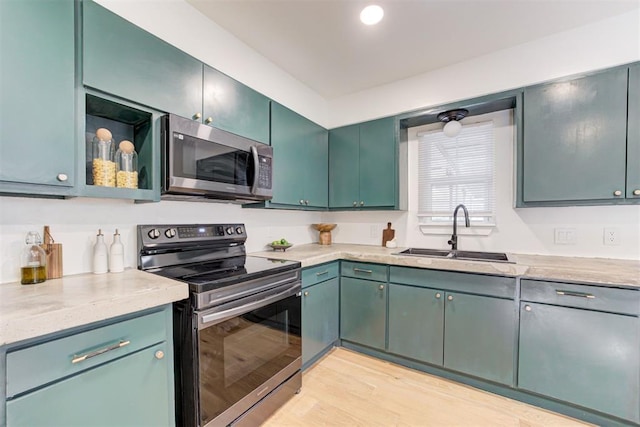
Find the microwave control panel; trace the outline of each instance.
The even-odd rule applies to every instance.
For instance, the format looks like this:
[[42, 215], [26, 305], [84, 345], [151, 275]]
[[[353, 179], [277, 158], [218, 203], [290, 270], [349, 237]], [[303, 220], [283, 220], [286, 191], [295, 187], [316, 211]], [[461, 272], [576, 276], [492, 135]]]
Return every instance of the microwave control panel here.
[[259, 188], [272, 189], [272, 158], [270, 157], [259, 156], [259, 160], [260, 168], [259, 166], [258, 185]]

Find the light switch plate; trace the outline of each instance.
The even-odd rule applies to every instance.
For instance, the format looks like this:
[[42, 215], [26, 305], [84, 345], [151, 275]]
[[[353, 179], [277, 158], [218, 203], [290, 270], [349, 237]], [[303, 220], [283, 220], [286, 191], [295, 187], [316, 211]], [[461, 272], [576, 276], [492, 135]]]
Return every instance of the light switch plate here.
[[554, 239], [554, 243], [560, 245], [576, 245], [577, 235], [575, 228], [555, 228], [554, 230], [555, 234]]

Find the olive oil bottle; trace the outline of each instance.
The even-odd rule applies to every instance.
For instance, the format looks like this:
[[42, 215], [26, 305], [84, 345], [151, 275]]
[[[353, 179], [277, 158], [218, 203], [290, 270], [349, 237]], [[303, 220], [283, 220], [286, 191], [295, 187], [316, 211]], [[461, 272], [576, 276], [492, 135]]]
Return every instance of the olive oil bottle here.
[[21, 259], [21, 284], [34, 284], [43, 282], [47, 279], [46, 270], [46, 254], [44, 250], [40, 245], [42, 244], [42, 240], [39, 234], [34, 231], [30, 231], [27, 235], [25, 241], [26, 245], [23, 249]]

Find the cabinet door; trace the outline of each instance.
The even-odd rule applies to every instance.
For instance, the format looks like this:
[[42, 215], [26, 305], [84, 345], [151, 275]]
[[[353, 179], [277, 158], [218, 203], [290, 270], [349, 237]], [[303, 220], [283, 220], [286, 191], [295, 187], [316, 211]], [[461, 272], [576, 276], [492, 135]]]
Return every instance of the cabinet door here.
[[340, 334], [342, 339], [378, 349], [385, 349], [386, 310], [386, 284], [378, 282], [342, 277], [340, 288]]
[[303, 293], [302, 304], [302, 353], [303, 365], [306, 367], [313, 359], [331, 346], [339, 337], [339, 282], [337, 277], [304, 289]]
[[6, 407], [6, 416], [7, 426], [27, 426], [32, 427], [49, 426], [169, 426], [174, 424], [173, 369], [170, 357], [159, 358], [158, 350], [165, 354], [170, 350], [165, 344], [154, 346], [46, 387], [7, 402]]
[[306, 161], [306, 171], [303, 175], [305, 179], [305, 202], [308, 202], [308, 206], [320, 208], [326, 208], [328, 205], [328, 160], [329, 153], [328, 140], [328, 131], [315, 123], [309, 121], [309, 140], [305, 147], [306, 151], [304, 160]]
[[83, 1], [82, 5], [83, 9], [83, 81], [85, 85], [163, 111], [189, 118], [202, 111], [202, 80], [203, 66], [201, 62], [91, 1]]
[[204, 123], [269, 145], [269, 109], [270, 100], [265, 96], [211, 67], [204, 65], [203, 102], [203, 115]]
[[70, 0], [53, 0], [49, 1], [0, 1], [0, 61], [1, 65], [0, 80], [0, 181], [39, 184], [68, 187], [74, 186], [75, 155], [74, 28], [74, 2]]
[[273, 176], [273, 197], [271, 203], [304, 206], [305, 159], [305, 143], [306, 126], [298, 114], [279, 104], [273, 102], [271, 106], [271, 143], [274, 153]]
[[530, 391], [593, 409], [638, 423], [640, 415], [640, 320], [636, 317], [540, 304], [522, 302], [521, 310], [518, 387]]
[[471, 375], [511, 386], [514, 382], [514, 363], [517, 317], [517, 310], [514, 301], [489, 297], [452, 293], [446, 293], [444, 353], [444, 366], [450, 369], [466, 373]]
[[626, 185], [627, 191], [626, 197], [632, 199], [636, 199], [640, 200], [640, 65], [635, 65], [629, 68], [628, 108], [627, 149], [627, 181]]
[[366, 207], [393, 207], [395, 203], [396, 183], [396, 149], [394, 125], [394, 118], [390, 117], [360, 124], [359, 157], [359, 205]]
[[429, 363], [442, 365], [443, 357], [444, 309], [444, 291], [400, 285], [390, 284], [389, 288], [388, 335], [389, 346], [388, 350], [393, 353]]
[[359, 169], [359, 125], [352, 125], [344, 127], [330, 130], [329, 133], [329, 207], [338, 208], [354, 207], [359, 201], [359, 178], [360, 174]]
[[[627, 103], [627, 69], [616, 69], [598, 74], [569, 81], [546, 84], [525, 89], [524, 96], [523, 197], [524, 202], [549, 201], [571, 201], [624, 198], [625, 176]], [[613, 195], [619, 190], [621, 196]]]

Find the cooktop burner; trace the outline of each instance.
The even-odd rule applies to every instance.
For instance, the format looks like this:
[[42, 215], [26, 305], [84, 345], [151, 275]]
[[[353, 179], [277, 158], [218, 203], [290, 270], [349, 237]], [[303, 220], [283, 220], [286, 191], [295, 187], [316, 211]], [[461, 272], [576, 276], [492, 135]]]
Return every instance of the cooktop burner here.
[[277, 260], [248, 256], [243, 256], [214, 262], [168, 267], [153, 272], [155, 273], [170, 278], [188, 283], [191, 291], [197, 293], [223, 288], [238, 283], [300, 268], [300, 262]]

